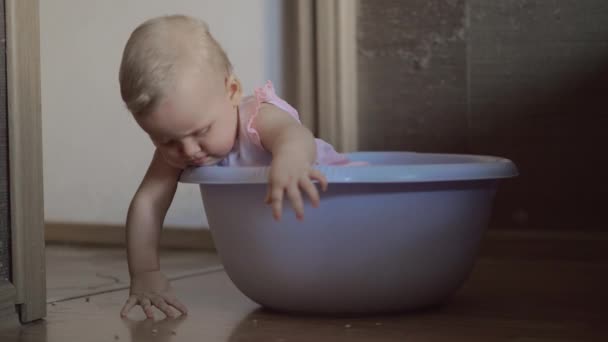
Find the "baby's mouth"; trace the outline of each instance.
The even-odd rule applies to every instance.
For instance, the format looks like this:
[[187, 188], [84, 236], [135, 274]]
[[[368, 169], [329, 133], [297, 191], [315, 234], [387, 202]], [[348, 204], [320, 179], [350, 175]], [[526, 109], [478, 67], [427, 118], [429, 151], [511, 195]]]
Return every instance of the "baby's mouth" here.
[[202, 166], [210, 166], [218, 164], [221, 160], [220, 158], [212, 157], [213, 156], [209, 156], [197, 159], [196, 159], [187, 163], [189, 164], [187, 165], [199, 167]]

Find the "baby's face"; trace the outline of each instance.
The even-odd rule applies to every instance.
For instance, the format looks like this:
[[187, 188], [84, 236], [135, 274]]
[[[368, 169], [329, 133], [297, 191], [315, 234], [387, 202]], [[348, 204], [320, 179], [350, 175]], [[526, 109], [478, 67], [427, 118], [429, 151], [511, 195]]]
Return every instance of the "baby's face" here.
[[234, 106], [238, 101], [236, 92], [231, 94], [231, 90], [239, 90], [226, 82], [203, 80], [194, 72], [181, 78], [173, 91], [170, 92], [154, 111], [137, 119], [138, 124], [148, 133], [157, 148], [167, 162], [176, 167], [183, 168], [190, 166], [214, 165], [223, 159], [232, 150], [237, 134], [237, 112]]

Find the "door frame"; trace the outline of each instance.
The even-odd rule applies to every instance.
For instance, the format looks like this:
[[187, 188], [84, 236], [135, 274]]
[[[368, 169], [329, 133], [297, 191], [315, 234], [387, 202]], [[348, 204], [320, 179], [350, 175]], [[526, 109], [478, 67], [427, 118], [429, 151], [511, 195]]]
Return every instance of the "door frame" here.
[[46, 316], [46, 278], [44, 230], [43, 176], [41, 108], [39, 0], [4, 0], [6, 12], [8, 129], [9, 147], [9, 172], [10, 186], [9, 191], [12, 258], [12, 282], [16, 290], [15, 304], [18, 305], [21, 322], [29, 322]]

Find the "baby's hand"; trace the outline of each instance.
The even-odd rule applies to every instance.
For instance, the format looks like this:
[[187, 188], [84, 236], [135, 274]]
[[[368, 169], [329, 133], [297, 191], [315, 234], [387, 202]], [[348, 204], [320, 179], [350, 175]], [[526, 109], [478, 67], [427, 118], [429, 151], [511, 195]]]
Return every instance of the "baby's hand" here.
[[159, 271], [153, 271], [151, 272], [145, 272], [138, 274], [132, 276], [131, 280], [130, 295], [121, 312], [121, 317], [126, 317], [130, 310], [136, 305], [140, 305], [148, 319], [154, 319], [153, 306], [157, 307], [161, 311], [168, 317], [177, 317], [171, 307], [172, 306], [183, 314], [187, 314], [187, 308], [173, 295], [173, 291], [167, 278]]
[[268, 190], [265, 202], [272, 205], [273, 215], [276, 220], [280, 220], [282, 211], [282, 205], [284, 192], [286, 192], [299, 220], [302, 220], [304, 214], [303, 201], [300, 189], [307, 193], [311, 200], [313, 206], [318, 207], [320, 199], [318, 191], [312, 181], [313, 178], [320, 182], [323, 191], [327, 190], [327, 181], [324, 175], [318, 170], [313, 168], [308, 161], [297, 154], [282, 154], [275, 157], [272, 162], [269, 177]]

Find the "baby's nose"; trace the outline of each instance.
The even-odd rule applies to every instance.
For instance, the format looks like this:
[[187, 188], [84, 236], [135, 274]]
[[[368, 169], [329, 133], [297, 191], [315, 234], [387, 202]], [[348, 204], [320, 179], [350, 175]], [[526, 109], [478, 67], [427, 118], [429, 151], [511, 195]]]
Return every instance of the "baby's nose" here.
[[192, 161], [205, 157], [205, 154], [201, 151], [198, 152], [193, 154], [188, 155], [188, 159]]
[[197, 143], [193, 142], [184, 142], [183, 149], [183, 151], [184, 155], [190, 159], [195, 159], [203, 157], [204, 155], [200, 147]]

